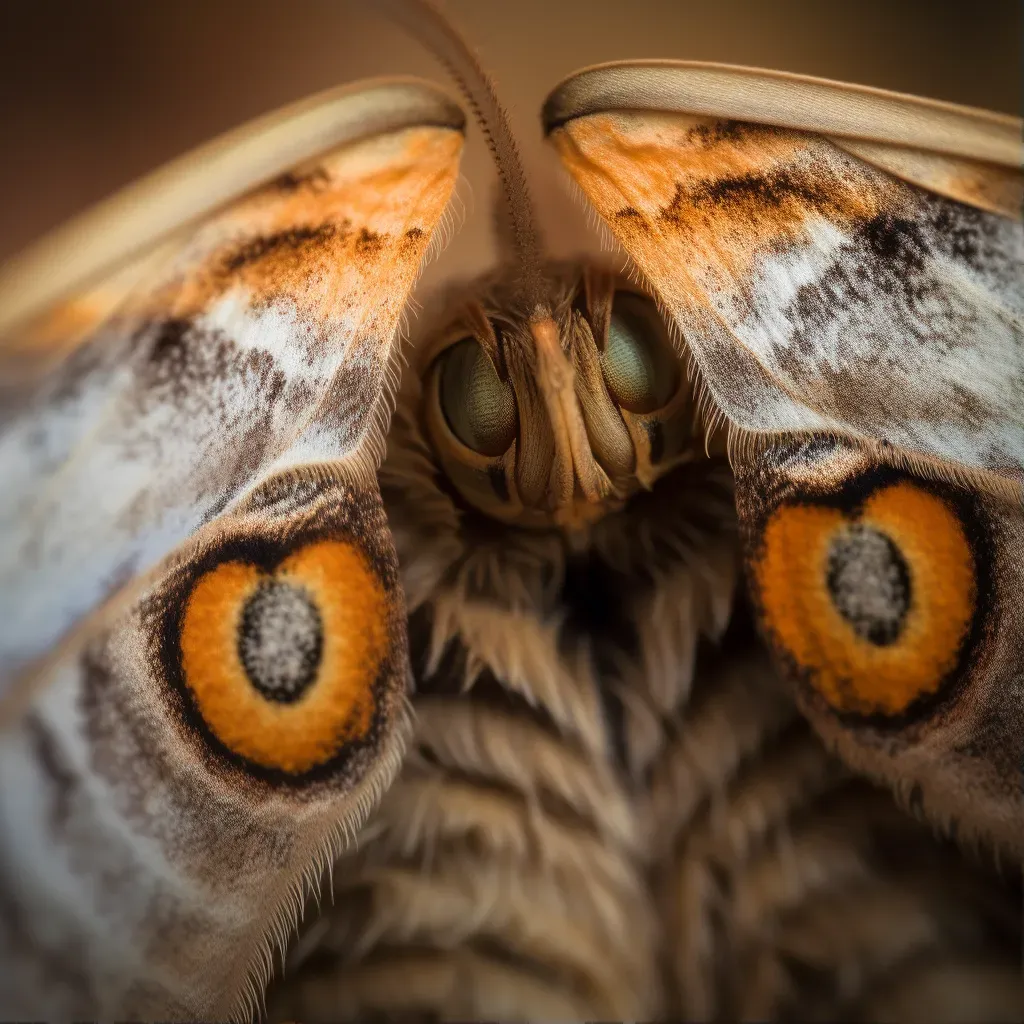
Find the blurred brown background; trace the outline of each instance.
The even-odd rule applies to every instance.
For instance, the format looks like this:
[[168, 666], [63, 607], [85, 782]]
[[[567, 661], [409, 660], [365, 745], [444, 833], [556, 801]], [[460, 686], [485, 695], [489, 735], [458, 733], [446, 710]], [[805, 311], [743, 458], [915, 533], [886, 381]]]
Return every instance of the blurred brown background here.
[[[360, 77], [398, 73], [424, 75], [445, 82], [444, 75], [414, 41], [382, 23], [369, 4], [337, 0], [80, 0], [0, 0], [0, 260], [60, 221], [142, 173], [219, 132], [305, 94]], [[850, 80], [1016, 113], [1020, 113], [1022, 9], [1018, 0], [947, 4], [926, 0], [830, 0], [517, 0], [513, 3], [449, 0], [446, 6], [475, 44], [499, 84], [532, 168], [553, 158], [540, 147], [538, 112], [544, 96], [559, 78], [584, 65], [612, 59], [674, 57], [756, 65]], [[479, 198], [476, 176], [487, 173], [486, 158], [471, 142], [464, 171]]]

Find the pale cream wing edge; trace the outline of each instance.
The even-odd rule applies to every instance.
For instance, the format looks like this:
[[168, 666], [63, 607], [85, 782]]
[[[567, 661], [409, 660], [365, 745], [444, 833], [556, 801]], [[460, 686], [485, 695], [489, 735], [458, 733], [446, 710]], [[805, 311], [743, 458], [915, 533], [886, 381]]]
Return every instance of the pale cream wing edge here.
[[466, 117], [457, 102], [436, 85], [413, 77], [382, 80], [365, 80], [317, 94], [256, 119], [205, 144], [166, 165], [81, 214], [0, 267], [0, 339], [9, 339], [15, 329], [45, 312], [53, 304], [97, 280], [252, 189], [335, 147], [370, 136], [416, 126], [434, 125], [463, 131]]
[[546, 134], [575, 117], [616, 109], [656, 110], [746, 121], [924, 150], [1020, 169], [1024, 152], [1022, 120], [1018, 117], [880, 89], [797, 74], [714, 63], [664, 60], [615, 62], [592, 66], [572, 74], [552, 90], [541, 113]]

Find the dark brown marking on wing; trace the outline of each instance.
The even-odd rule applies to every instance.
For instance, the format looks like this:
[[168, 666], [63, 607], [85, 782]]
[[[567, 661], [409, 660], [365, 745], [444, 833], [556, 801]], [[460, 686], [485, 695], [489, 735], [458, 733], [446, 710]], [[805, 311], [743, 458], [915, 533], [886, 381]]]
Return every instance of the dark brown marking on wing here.
[[403, 235], [400, 250], [402, 256], [406, 256], [410, 251], [416, 248], [420, 245], [424, 235], [424, 231], [420, 228], [414, 227], [407, 230]]
[[380, 233], [371, 231], [364, 227], [360, 229], [355, 241], [355, 253], [361, 256], [372, 256], [379, 252], [384, 245], [384, 241]]
[[201, 327], [185, 318], [174, 318], [147, 326], [135, 338], [146, 354], [145, 362], [139, 367], [137, 395], [140, 406], [144, 408], [168, 402], [195, 407], [215, 400], [216, 385], [246, 377], [259, 388], [262, 401], [267, 408], [277, 402], [288, 381], [269, 350], [254, 348], [242, 349], [223, 331]]
[[275, 517], [285, 518], [292, 512], [307, 510], [315, 501], [328, 499], [331, 488], [338, 482], [333, 478], [328, 479], [325, 471], [305, 466], [302, 470], [295, 470], [275, 475], [257, 486], [247, 498], [240, 512], [252, 512], [259, 511]]
[[301, 305], [311, 281], [322, 279], [352, 258], [353, 226], [349, 218], [340, 216], [337, 220], [322, 219], [310, 224], [283, 219], [287, 225], [279, 230], [253, 235], [241, 241], [218, 247], [187, 273], [183, 280], [171, 282], [165, 290], [155, 295], [152, 305], [147, 311], [152, 320], [169, 314], [179, 317], [191, 316], [206, 309], [217, 298], [236, 284], [244, 287], [254, 308], [263, 308], [285, 294]]
[[143, 355], [137, 370], [138, 387], [134, 390], [141, 409], [167, 404], [180, 405], [189, 402], [194, 405], [203, 401], [217, 383], [228, 379], [236, 354], [234, 342], [221, 333], [195, 330], [191, 321], [185, 318], [172, 318], [166, 321], [148, 323], [137, 334], [135, 340]]
[[670, 186], [672, 194], [647, 215], [637, 207], [645, 204], [632, 201], [613, 213], [615, 228], [628, 244], [628, 237], [664, 232], [695, 252], [710, 251], [742, 292], [753, 268], [751, 261], [759, 255], [781, 251], [801, 236], [808, 221], [819, 217], [843, 227], [872, 218], [885, 204], [884, 188], [856, 170], [852, 161], [829, 150], [821, 157], [809, 149], [803, 136], [775, 128], [731, 122], [712, 122], [692, 127], [678, 137], [678, 149], [671, 158], [679, 164], [674, 181], [655, 187], [663, 196]]
[[[318, 420], [341, 429], [340, 439], [342, 443], [353, 446], [372, 420], [372, 413], [381, 395], [384, 369], [378, 362], [371, 366], [352, 364], [341, 367], [328, 386], [319, 409]], [[367, 345], [370, 350], [379, 350], [377, 340], [359, 339], [360, 345]]]
[[724, 142], [735, 143], [740, 141], [752, 130], [758, 130], [748, 123], [732, 120], [720, 120], [705, 124], [698, 124], [688, 130], [686, 134], [687, 141], [695, 145], [711, 147]]
[[[268, 410], [277, 403], [288, 383], [287, 376], [278, 366], [274, 355], [266, 349], [254, 348], [241, 349], [224, 331], [201, 327], [186, 320], [172, 319], [156, 326], [149, 354], [149, 362], [141, 376], [143, 386], [142, 403], [163, 403], [170, 399], [179, 404], [200, 404], [206, 395], [211, 401], [217, 385], [239, 380], [258, 389], [262, 406]], [[229, 416], [229, 409], [223, 408], [222, 413]]]
[[[943, 380], [930, 387], [902, 388], [897, 384], [911, 373], [924, 374], [937, 353], [975, 350], [983, 327], [974, 297], [950, 286], [938, 262], [945, 259], [982, 275], [1009, 292], [1015, 268], [1005, 245], [999, 245], [996, 217], [936, 196], [921, 195], [917, 209], [901, 215], [885, 212], [852, 225], [849, 240], [841, 245], [817, 279], [801, 285], [792, 301], [782, 312], [793, 327], [787, 344], [772, 346], [772, 362], [794, 373], [810, 359], [822, 386], [815, 391], [822, 412], [865, 427], [890, 417], [896, 388], [904, 416], [929, 422], [954, 421], [981, 432], [994, 413], [978, 392], [955, 380]], [[862, 333], [865, 325], [878, 325], [880, 343], [871, 350], [850, 348], [839, 367], [818, 358], [823, 332], [841, 330], [843, 322]], [[1024, 393], [1024, 379], [1019, 366], [1006, 365], [1008, 393]]]
[[1024, 236], [1020, 225], [1000, 216], [939, 196], [923, 192], [918, 194], [920, 217], [925, 232], [935, 250], [948, 257], [963, 263], [994, 281], [999, 289], [1011, 287], [1020, 292], [1020, 259], [1021, 243]]
[[177, 318], [166, 321], [160, 328], [152, 342], [149, 354], [149, 361], [160, 366], [169, 363], [177, 364], [182, 361], [185, 344], [185, 336], [190, 328], [190, 324], [188, 320]]
[[24, 725], [36, 756], [36, 762], [45, 774], [51, 784], [52, 794], [50, 814], [51, 829], [56, 832], [65, 827], [71, 813], [76, 792], [80, 785], [80, 778], [65, 758], [55, 738], [46, 723], [35, 713], [29, 713], [24, 720]]
[[633, 207], [629, 206], [623, 208], [616, 212], [615, 217], [618, 220], [635, 220], [641, 222], [646, 220], [641, 212]]
[[747, 207], [765, 210], [778, 207], [794, 199], [810, 208], [821, 209], [833, 202], [829, 191], [807, 178], [803, 178], [783, 168], [769, 173], [748, 173], [720, 178], [703, 184], [686, 192], [678, 182], [673, 202], [661, 214], [663, 220], [674, 221], [678, 210], [684, 208], [687, 203], [698, 209], [706, 207], [741, 209]]
[[223, 258], [223, 271], [230, 275], [248, 265], [275, 256], [281, 258], [283, 254], [291, 252], [300, 255], [305, 250], [319, 247], [326, 241], [333, 238], [341, 232], [343, 236], [348, 227], [347, 222], [338, 225], [328, 222], [312, 227], [294, 227], [268, 235], [251, 238]]
[[[189, 435], [192, 444], [206, 455], [196, 463], [196, 496], [213, 495], [215, 506], [230, 498], [263, 464], [273, 444], [281, 440], [273, 424], [282, 407], [298, 416], [312, 401], [312, 386], [300, 377], [290, 381], [271, 352], [258, 348], [241, 348], [222, 331], [200, 326], [186, 318], [147, 324], [133, 339], [137, 351], [134, 386], [126, 392], [125, 400], [147, 428], [123, 435], [119, 445], [124, 459], [162, 457], [167, 442], [164, 411], [183, 418], [176, 441]], [[150, 494], [144, 492], [125, 513], [125, 524], [149, 515]], [[242, 394], [258, 399], [255, 405], [248, 400], [239, 405]], [[155, 414], [155, 422], [149, 427], [149, 414]]]
[[282, 192], [289, 193], [305, 188], [320, 192], [330, 184], [330, 176], [324, 168], [318, 167], [305, 173], [300, 173], [292, 171], [284, 173], [272, 182], [272, 186]]
[[696, 184], [677, 182], [672, 200], [659, 212], [659, 221], [672, 228], [699, 234], [706, 229], [707, 219], [712, 218], [717, 231], [736, 231], [768, 225], [769, 236], [760, 242], [769, 241], [774, 233], [785, 233], [803, 223], [813, 211], [835, 221], [848, 222], [861, 216], [865, 211], [864, 200], [847, 191], [837, 189], [832, 181], [820, 180], [798, 168], [782, 166], [770, 171], [746, 173], [702, 180], [698, 179]]

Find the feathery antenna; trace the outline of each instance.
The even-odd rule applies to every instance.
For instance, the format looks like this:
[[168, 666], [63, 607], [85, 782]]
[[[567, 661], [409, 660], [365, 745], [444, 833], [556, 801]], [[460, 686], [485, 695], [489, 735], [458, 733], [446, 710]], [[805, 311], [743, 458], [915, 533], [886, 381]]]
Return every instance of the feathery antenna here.
[[521, 291], [533, 315], [540, 308], [547, 312], [547, 304], [541, 272], [541, 249], [534, 211], [521, 158], [504, 109], [498, 98], [494, 82], [484, 69], [470, 46], [440, 9], [430, 0], [384, 0], [382, 7], [391, 10], [396, 19], [442, 63], [462, 93], [483, 133], [493, 157], [501, 183], [512, 231], [517, 258], [522, 274]]

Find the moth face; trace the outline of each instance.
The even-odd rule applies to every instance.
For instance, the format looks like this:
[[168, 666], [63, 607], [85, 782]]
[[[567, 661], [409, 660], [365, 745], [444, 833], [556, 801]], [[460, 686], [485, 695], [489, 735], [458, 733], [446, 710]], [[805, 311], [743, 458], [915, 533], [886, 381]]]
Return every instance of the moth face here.
[[483, 301], [473, 301], [425, 350], [421, 414], [424, 427], [444, 471], [466, 501], [496, 519], [529, 527], [559, 526], [574, 531], [622, 506], [638, 488], [650, 488], [657, 478], [688, 457], [693, 436], [693, 401], [682, 360], [672, 345], [653, 299], [604, 270], [591, 266], [553, 272], [552, 318], [537, 321], [515, 313], [515, 304], [497, 290]]

